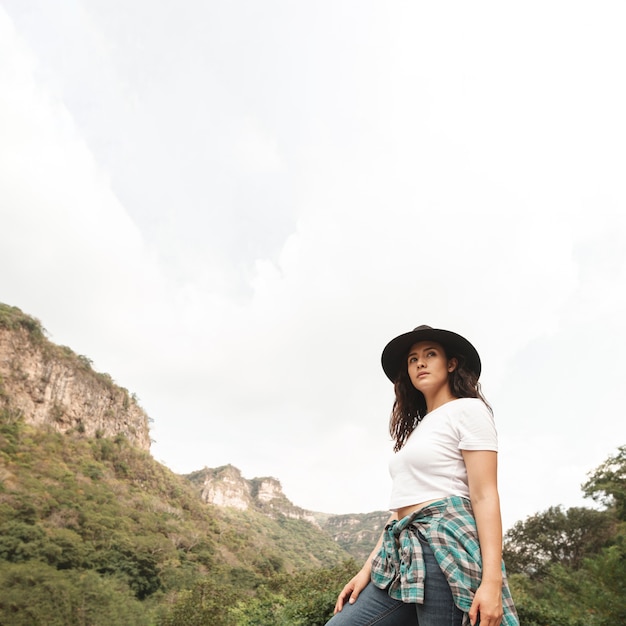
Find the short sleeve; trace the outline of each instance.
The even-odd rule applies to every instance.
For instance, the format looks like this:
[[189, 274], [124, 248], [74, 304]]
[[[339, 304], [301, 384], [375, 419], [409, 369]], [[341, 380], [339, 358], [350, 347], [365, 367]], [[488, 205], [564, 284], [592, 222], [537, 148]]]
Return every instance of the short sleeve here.
[[458, 449], [463, 450], [481, 450], [498, 451], [498, 446], [497, 433], [493, 416], [491, 412], [481, 400], [471, 398], [461, 406], [456, 424], [458, 435]]

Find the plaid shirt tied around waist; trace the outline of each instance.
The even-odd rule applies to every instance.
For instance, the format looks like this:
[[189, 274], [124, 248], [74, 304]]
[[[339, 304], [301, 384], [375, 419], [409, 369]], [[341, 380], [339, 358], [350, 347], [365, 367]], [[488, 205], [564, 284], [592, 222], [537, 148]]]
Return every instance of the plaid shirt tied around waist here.
[[[391, 597], [409, 603], [423, 604], [425, 567], [418, 533], [428, 542], [442, 571], [450, 585], [455, 605], [465, 613], [463, 625], [469, 625], [468, 613], [482, 576], [482, 563], [475, 518], [469, 500], [458, 496], [452, 496], [431, 504], [400, 520], [394, 520], [385, 527], [381, 549], [373, 560], [371, 577], [373, 584], [382, 589], [386, 589]], [[504, 616], [500, 626], [520, 626], [509, 588], [503, 563], [502, 565], [503, 583], [502, 591]]]

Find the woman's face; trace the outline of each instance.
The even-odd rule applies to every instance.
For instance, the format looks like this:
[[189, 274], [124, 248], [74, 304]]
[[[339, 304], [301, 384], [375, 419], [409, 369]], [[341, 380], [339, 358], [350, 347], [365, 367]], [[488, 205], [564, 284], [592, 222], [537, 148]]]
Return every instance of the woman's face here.
[[410, 349], [407, 358], [408, 375], [414, 387], [427, 397], [436, 395], [440, 391], [445, 388], [449, 389], [448, 376], [457, 366], [456, 358], [448, 359], [443, 348], [439, 343], [432, 341], [424, 341], [414, 344]]

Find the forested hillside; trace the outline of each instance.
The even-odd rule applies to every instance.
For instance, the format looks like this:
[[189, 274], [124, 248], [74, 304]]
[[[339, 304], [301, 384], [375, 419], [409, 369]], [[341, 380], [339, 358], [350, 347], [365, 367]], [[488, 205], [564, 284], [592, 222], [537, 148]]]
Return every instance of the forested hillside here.
[[345, 562], [349, 556], [325, 533], [302, 520], [273, 519], [254, 512], [221, 509], [202, 503], [189, 483], [153, 460], [147, 453], [131, 446], [122, 436], [115, 440], [65, 435], [43, 428], [35, 428], [0, 412], [0, 612], [0, 624], [12, 624], [145, 624], [170, 623], [165, 616], [198, 584], [204, 589], [204, 602], [231, 597], [243, 602], [254, 595], [256, 588], [277, 576]]

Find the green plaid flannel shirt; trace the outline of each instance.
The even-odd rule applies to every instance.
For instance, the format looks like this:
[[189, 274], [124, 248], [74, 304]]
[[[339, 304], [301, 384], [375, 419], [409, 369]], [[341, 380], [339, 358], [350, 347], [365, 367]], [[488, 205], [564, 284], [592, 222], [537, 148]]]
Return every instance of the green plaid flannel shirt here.
[[[481, 579], [482, 562], [475, 520], [469, 499], [457, 496], [452, 496], [433, 503], [400, 520], [394, 520], [385, 527], [381, 549], [372, 561], [372, 583], [382, 589], [386, 589], [391, 597], [410, 603], [424, 603], [424, 565], [418, 533], [428, 542], [442, 571], [448, 580], [456, 606], [465, 613], [464, 626], [469, 624], [468, 612]], [[503, 563], [503, 602], [504, 616], [500, 626], [519, 626], [519, 621], [510, 592]]]

